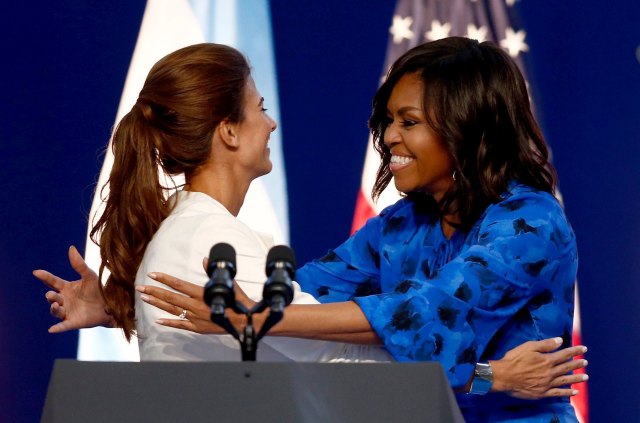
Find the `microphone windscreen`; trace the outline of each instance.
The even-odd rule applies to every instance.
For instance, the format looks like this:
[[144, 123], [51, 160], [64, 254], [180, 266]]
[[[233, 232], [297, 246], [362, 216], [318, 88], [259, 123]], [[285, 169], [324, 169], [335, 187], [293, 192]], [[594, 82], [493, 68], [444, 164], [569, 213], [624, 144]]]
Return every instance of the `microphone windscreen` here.
[[211, 274], [216, 266], [218, 262], [224, 262], [231, 263], [233, 268], [231, 277], [235, 276], [236, 258], [236, 253], [234, 248], [230, 244], [224, 243], [217, 243], [212, 247], [210, 251], [209, 260], [207, 268], [207, 273], [210, 278]]
[[268, 253], [266, 263], [266, 273], [269, 274], [272, 267], [274, 263], [279, 261], [289, 263], [295, 270], [296, 264], [295, 255], [293, 251], [290, 247], [283, 245], [278, 245], [271, 248]]

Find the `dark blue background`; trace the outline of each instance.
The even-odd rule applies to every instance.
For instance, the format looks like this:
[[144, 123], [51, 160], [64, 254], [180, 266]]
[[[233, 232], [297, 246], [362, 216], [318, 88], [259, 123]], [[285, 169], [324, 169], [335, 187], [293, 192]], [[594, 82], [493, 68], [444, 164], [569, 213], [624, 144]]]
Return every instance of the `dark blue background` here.
[[[84, 245], [87, 216], [102, 152], [110, 134], [144, 6], [143, 1], [86, 1], [60, 0], [39, 5], [15, 1], [0, 17], [2, 52], [0, 87], [0, 190], [4, 198], [0, 213], [0, 269], [4, 289], [0, 301], [0, 421], [31, 422], [38, 421], [54, 359], [75, 357], [77, 334], [48, 335], [46, 329], [53, 322], [43, 297], [45, 290], [30, 274], [32, 269], [45, 268], [70, 278], [74, 276], [65, 259], [69, 244]], [[640, 371], [637, 361], [640, 351], [640, 318], [636, 307], [640, 294], [640, 256], [635, 241], [640, 234], [640, 160], [640, 65], [635, 54], [640, 42], [640, 3], [634, 0], [570, 7], [567, 2], [522, 1], [518, 3], [527, 30], [533, 68], [530, 73], [540, 119], [552, 148], [568, 213], [578, 237], [580, 253], [580, 282], [584, 341], [589, 345], [591, 421], [640, 421]], [[292, 244], [301, 263], [325, 252], [348, 236], [367, 138], [366, 121], [384, 59], [393, 3], [364, 0], [311, 2], [273, 0], [272, 11], [282, 117], [281, 125], [287, 166]]]

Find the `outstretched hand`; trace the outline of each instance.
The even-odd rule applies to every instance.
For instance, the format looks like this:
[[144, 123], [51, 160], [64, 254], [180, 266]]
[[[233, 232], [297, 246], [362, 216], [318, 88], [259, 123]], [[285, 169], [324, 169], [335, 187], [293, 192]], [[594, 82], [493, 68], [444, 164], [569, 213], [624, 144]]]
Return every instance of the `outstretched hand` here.
[[78, 273], [80, 279], [73, 281], [67, 281], [44, 270], [34, 270], [33, 275], [53, 290], [46, 292], [45, 296], [50, 305], [50, 314], [62, 321], [51, 326], [48, 331], [52, 333], [59, 333], [71, 330], [98, 326], [113, 327], [114, 323], [112, 316], [107, 312], [105, 303], [100, 291], [100, 284], [97, 274], [91, 270], [75, 247], [71, 246], [68, 252], [69, 261], [74, 270]]
[[223, 329], [211, 322], [210, 317], [210, 309], [203, 301], [204, 287], [161, 273], [149, 273], [147, 276], [173, 289], [179, 293], [155, 286], [136, 286], [136, 290], [141, 293], [141, 299], [145, 302], [176, 316], [183, 316], [175, 319], [160, 319], [156, 323], [166, 326], [203, 334], [219, 334], [226, 333]]
[[529, 341], [511, 350], [500, 360], [491, 362], [494, 374], [494, 383], [493, 390], [505, 392], [514, 397], [524, 399], [537, 399], [549, 397], [568, 396], [576, 395], [578, 391], [566, 386], [588, 380], [588, 374], [571, 374], [570, 372], [587, 366], [587, 361], [580, 358], [574, 359], [587, 351], [586, 346], [577, 346], [556, 350], [562, 343], [562, 338], [552, 338], [540, 341]]

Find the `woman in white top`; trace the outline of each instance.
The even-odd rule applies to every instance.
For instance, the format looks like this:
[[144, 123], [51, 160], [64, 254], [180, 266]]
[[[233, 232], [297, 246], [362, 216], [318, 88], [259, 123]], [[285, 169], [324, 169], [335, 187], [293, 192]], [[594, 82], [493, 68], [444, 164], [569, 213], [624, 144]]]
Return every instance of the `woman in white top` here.
[[[154, 321], [169, 314], [143, 303], [135, 293], [134, 286], [154, 283], [146, 274], [150, 269], [171, 272], [204, 285], [207, 279], [201, 262], [213, 244], [224, 242], [234, 245], [238, 255], [237, 281], [256, 299], [261, 295], [265, 257], [273, 240], [256, 233], [236, 219], [251, 182], [272, 170], [268, 145], [270, 133], [276, 129], [276, 122], [268, 116], [250, 73], [250, 67], [243, 55], [231, 47], [206, 43], [187, 47], [171, 53], [155, 64], [149, 73], [135, 105], [119, 122], [113, 136], [114, 163], [107, 183], [109, 191], [104, 212], [91, 230], [92, 239], [99, 243], [102, 262], [99, 273], [109, 270], [102, 295], [117, 327], [122, 328], [128, 340], [135, 332], [138, 336], [141, 360], [239, 360], [238, 344], [231, 336], [199, 335], [160, 326]], [[325, 361], [350, 355], [349, 350], [365, 354], [365, 359], [390, 360], [382, 347], [370, 348], [327, 342], [287, 339], [266, 341], [259, 352], [261, 360]], [[184, 174], [186, 183], [183, 190], [166, 199], [166, 188], [162, 186], [158, 167], [168, 176]], [[299, 293], [295, 302], [315, 303], [313, 297]]]

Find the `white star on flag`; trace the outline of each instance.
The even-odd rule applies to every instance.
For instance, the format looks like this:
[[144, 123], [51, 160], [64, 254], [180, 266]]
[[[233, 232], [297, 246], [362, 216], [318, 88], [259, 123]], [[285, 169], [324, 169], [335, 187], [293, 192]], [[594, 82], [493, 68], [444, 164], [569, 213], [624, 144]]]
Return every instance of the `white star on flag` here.
[[520, 52], [525, 52], [529, 50], [529, 47], [524, 41], [526, 34], [525, 30], [521, 30], [516, 32], [510, 27], [507, 27], [505, 31], [505, 39], [500, 41], [500, 45], [509, 52], [510, 56], [517, 57]]
[[392, 25], [389, 30], [393, 37], [393, 43], [398, 44], [405, 39], [414, 39], [414, 34], [410, 28], [413, 22], [413, 18], [409, 16], [410, 17], [403, 18], [398, 15], [393, 16], [393, 21]]
[[487, 40], [487, 27], [483, 26], [477, 27], [473, 24], [469, 24], [467, 27], [467, 35], [466, 35], [468, 38], [477, 40], [479, 43], [483, 42]]
[[425, 33], [425, 39], [433, 41], [448, 37], [451, 30], [451, 24], [449, 23], [441, 24], [439, 20], [433, 20], [431, 26], [431, 30]]

